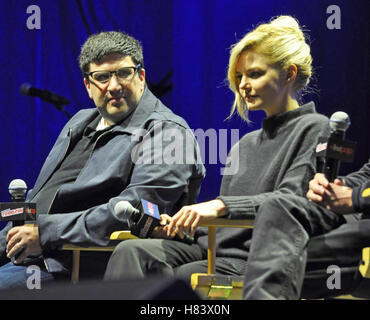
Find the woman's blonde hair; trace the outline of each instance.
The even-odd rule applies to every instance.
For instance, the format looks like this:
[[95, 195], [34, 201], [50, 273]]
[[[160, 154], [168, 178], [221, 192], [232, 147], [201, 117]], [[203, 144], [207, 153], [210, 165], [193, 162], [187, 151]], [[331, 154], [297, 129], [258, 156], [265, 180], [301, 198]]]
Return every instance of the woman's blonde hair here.
[[310, 46], [306, 43], [306, 38], [297, 20], [290, 16], [279, 16], [268, 23], [262, 24], [244, 36], [241, 40], [231, 47], [228, 70], [228, 78], [229, 88], [235, 93], [235, 99], [231, 110], [230, 117], [237, 110], [238, 114], [244, 119], [248, 121], [247, 109], [246, 104], [239, 92], [239, 82], [236, 76], [236, 66], [241, 53], [251, 49], [268, 57], [271, 62], [277, 69], [282, 70], [287, 68], [292, 64], [296, 65], [297, 69], [297, 74], [294, 85], [294, 89], [297, 96], [308, 86], [312, 73], [312, 58], [310, 52]]

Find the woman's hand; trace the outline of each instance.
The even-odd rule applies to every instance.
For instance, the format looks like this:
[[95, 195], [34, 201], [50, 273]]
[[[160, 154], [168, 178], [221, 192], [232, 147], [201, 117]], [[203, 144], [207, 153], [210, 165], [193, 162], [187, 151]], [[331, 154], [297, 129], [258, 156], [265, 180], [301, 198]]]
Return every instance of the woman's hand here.
[[165, 214], [161, 214], [160, 216], [161, 220], [160, 221], [160, 225], [155, 227], [150, 235], [151, 238], [158, 238], [167, 239], [171, 239], [171, 237], [169, 236], [167, 236], [168, 225], [170, 222], [172, 218], [169, 215]]
[[314, 177], [309, 183], [309, 190], [306, 195], [306, 197], [310, 200], [315, 202], [319, 204], [323, 204], [324, 196], [330, 194], [329, 187], [329, 182], [326, 178], [324, 174], [320, 173], [317, 173]]
[[198, 226], [200, 222], [206, 220], [210, 220], [222, 216], [226, 214], [226, 206], [221, 200], [217, 199], [210, 201], [183, 207], [172, 218], [167, 230], [167, 236], [174, 236], [177, 234], [182, 238], [184, 238], [184, 232], [188, 234], [191, 237], [193, 237]]

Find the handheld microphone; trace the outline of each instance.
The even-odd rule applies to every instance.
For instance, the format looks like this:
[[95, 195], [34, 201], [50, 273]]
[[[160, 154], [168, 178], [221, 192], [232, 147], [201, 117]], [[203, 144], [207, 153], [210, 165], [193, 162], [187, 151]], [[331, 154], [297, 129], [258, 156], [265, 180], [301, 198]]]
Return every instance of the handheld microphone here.
[[115, 206], [114, 210], [116, 215], [125, 215], [128, 219], [128, 223], [131, 233], [136, 236], [140, 238], [148, 238], [155, 227], [160, 225], [160, 215], [158, 210], [158, 206], [147, 201], [143, 199], [141, 201], [141, 208], [139, 209], [134, 208], [128, 201], [119, 201]]
[[319, 142], [316, 148], [317, 166], [318, 164], [317, 171], [325, 174], [326, 178], [332, 183], [338, 175], [341, 162], [352, 162], [354, 158], [354, 154], [356, 143], [351, 141], [345, 140], [345, 133], [350, 125], [350, 120], [348, 115], [344, 112], [338, 111], [331, 116], [329, 124], [330, 128], [330, 134], [328, 138], [319, 138]]
[[44, 90], [36, 88], [32, 86], [28, 83], [23, 83], [20, 88], [20, 91], [23, 95], [28, 96], [37, 97], [44, 101], [51, 103], [59, 110], [66, 114], [67, 116], [71, 118], [71, 116], [68, 112], [64, 110], [63, 105], [69, 105], [70, 101], [64, 97], [56, 94], [47, 90]]
[[[25, 195], [27, 191], [27, 185], [23, 180], [19, 179], [15, 179], [10, 182], [8, 189], [11, 196], [12, 202], [8, 202], [0, 203], [0, 221], [12, 221], [13, 227], [24, 225], [26, 221], [29, 223], [35, 223], [36, 217], [36, 204], [34, 203], [25, 202]], [[22, 253], [24, 249], [18, 253], [12, 258], [13, 263], [16, 259]]]
[[12, 202], [6, 202], [0, 203], [0, 208], [1, 212], [0, 219], [2, 221], [12, 221], [13, 227], [23, 225], [26, 221], [30, 221], [32, 224], [36, 219], [36, 203], [25, 202], [25, 196], [27, 189], [27, 185], [23, 180], [19, 179], [15, 179], [10, 182], [9, 187], [9, 193], [11, 194]]
[[[152, 232], [155, 227], [160, 225], [160, 216], [159, 211], [157, 205], [143, 199], [141, 199], [141, 204], [140, 209], [136, 209], [127, 201], [120, 201], [115, 205], [114, 210], [115, 215], [118, 216], [122, 215], [127, 217], [129, 227], [132, 234], [140, 238], [148, 238]], [[195, 240], [187, 235], [182, 239], [177, 235], [171, 240], [175, 240], [191, 244], [195, 241]]]

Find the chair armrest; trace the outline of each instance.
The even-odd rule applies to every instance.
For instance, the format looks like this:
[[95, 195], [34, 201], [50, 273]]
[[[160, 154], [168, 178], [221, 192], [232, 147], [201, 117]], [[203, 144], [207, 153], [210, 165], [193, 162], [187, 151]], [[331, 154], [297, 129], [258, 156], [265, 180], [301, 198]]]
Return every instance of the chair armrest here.
[[370, 278], [370, 247], [364, 247], [362, 251], [362, 259], [361, 263], [359, 267], [359, 270], [361, 274], [364, 278]]
[[132, 233], [128, 230], [125, 230], [121, 231], [117, 231], [112, 233], [110, 237], [110, 240], [122, 240], [135, 239], [139, 238], [137, 236], [130, 234]]
[[255, 219], [234, 219], [220, 218], [216, 218], [214, 219], [200, 222], [200, 226], [209, 227], [217, 227], [246, 228], [253, 228], [254, 220]]

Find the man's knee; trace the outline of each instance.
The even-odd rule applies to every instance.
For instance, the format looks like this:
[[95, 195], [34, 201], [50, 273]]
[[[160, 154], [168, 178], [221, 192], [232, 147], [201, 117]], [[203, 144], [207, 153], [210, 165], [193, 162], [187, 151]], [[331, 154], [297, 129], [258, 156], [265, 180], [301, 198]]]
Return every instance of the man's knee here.
[[142, 239], [134, 239], [130, 240], [126, 240], [121, 242], [115, 247], [114, 252], [115, 253], [125, 253], [137, 251], [140, 247], [140, 243], [142, 243]]
[[126, 240], [119, 243], [116, 247], [110, 259], [114, 259], [114, 257], [129, 257], [127, 256], [136, 257], [142, 257], [147, 255], [151, 255], [152, 253], [157, 252], [158, 245], [160, 247], [159, 239], [132, 239], [130, 240]]

